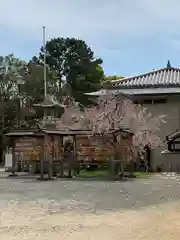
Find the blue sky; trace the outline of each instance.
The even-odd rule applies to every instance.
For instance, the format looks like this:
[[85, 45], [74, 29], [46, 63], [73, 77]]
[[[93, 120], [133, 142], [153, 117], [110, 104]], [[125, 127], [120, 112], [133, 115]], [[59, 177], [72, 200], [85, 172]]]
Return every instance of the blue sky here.
[[155, 68], [165, 67], [169, 58], [173, 67], [180, 67], [180, 0], [174, 0], [90, 0], [28, 0], [29, 1], [21, 0], [0, 0], [1, 11], [0, 26], [0, 37], [1, 41], [0, 48], [0, 55], [4, 55], [12, 53], [21, 58], [27, 60], [38, 53], [42, 42], [42, 25], [46, 25], [46, 29], [47, 39], [54, 37], [68, 36], [81, 38], [87, 42], [91, 47], [97, 57], [101, 57], [104, 61], [103, 66], [106, 74], [113, 75], [115, 74], [127, 76], [149, 71]]

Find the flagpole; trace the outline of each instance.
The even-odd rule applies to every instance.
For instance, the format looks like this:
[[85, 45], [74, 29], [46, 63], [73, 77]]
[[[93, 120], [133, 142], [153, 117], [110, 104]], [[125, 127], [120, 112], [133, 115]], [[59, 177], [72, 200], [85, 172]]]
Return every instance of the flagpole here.
[[43, 26], [43, 42], [44, 56], [44, 95], [45, 99], [47, 95], [47, 84], [46, 69], [46, 37], [45, 30], [45, 26]]

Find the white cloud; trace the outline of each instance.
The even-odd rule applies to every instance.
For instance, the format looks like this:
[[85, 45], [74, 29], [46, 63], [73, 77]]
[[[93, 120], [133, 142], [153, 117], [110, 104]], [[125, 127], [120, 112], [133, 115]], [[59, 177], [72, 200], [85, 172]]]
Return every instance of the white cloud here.
[[180, 0], [117, 0], [63, 0], [15, 0], [0, 0], [1, 12], [0, 25], [12, 32], [17, 37], [25, 40], [28, 38], [37, 41], [41, 41], [42, 36], [41, 29], [41, 25], [46, 25], [46, 32], [48, 37], [65, 36], [72, 36], [79, 37], [86, 40], [96, 47], [107, 48], [107, 43], [104, 39], [120, 41], [125, 41], [129, 38], [141, 38], [145, 36], [158, 36], [165, 37], [169, 36], [169, 42], [173, 39], [174, 34], [177, 34], [180, 24], [180, 13], [179, 15], [180, 4]]
[[179, 25], [180, 21], [179, 8], [180, 10], [180, 1], [176, 0], [126, 0], [90, 0], [92, 1], [86, 0], [29, 0], [30, 1], [18, 0], [15, 1], [11, 0], [0, 0], [1, 8], [1, 13], [0, 24], [6, 26], [22, 36], [23, 37], [30, 36], [34, 38], [38, 37], [40, 26], [46, 25], [49, 35], [63, 35], [96, 36], [96, 33], [99, 37], [103, 33], [118, 33], [121, 37], [126, 36], [130, 36], [142, 34], [149, 34], [149, 31], [156, 30], [168, 32], [175, 29]]

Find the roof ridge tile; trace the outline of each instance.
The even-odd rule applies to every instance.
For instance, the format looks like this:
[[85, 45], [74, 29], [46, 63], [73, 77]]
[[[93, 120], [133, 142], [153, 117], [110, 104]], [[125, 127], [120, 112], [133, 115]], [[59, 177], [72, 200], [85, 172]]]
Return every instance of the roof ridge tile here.
[[149, 72], [143, 73], [133, 76], [122, 79], [112, 81], [112, 86], [115, 87], [121, 86], [124, 87], [137, 87], [150, 86], [156, 85], [154, 86], [161, 85], [165, 85], [163, 86], [171, 85], [175, 85], [180, 84], [180, 80], [179, 76], [180, 72], [180, 68], [172, 68], [174, 67], [168, 68], [167, 67], [165, 68], [156, 69], [154, 70]]

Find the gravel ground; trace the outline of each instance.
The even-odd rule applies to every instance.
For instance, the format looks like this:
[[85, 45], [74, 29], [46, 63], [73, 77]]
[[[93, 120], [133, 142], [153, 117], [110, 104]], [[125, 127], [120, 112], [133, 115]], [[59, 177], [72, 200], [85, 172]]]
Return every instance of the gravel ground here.
[[[172, 222], [172, 215], [167, 215], [174, 212], [173, 217], [178, 213], [179, 217], [179, 203], [180, 191], [179, 182], [171, 178], [166, 178], [159, 176], [145, 179], [122, 182], [113, 182], [62, 180], [42, 182], [34, 179], [5, 178], [6, 173], [0, 173], [0, 239], [33, 239], [49, 239], [53, 237], [53, 239], [84, 239], [104, 239], [119, 239], [123, 236], [124, 239], [162, 239], [157, 237], [160, 230], [155, 228], [161, 223], [155, 224], [155, 219], [166, 215], [167, 222], [170, 216]], [[154, 225], [156, 235], [152, 238], [148, 238], [150, 231]], [[163, 222], [163, 226], [171, 224]], [[167, 240], [174, 239], [180, 239], [168, 237]], [[180, 222], [180, 216], [176, 221]], [[141, 238], [137, 237], [140, 233]], [[176, 226], [179, 232], [179, 226]], [[148, 224], [146, 228], [145, 222]], [[174, 225], [173, 230], [174, 233], [175, 226]], [[147, 233], [143, 232], [147, 229]], [[163, 239], [167, 239], [165, 235]]]

